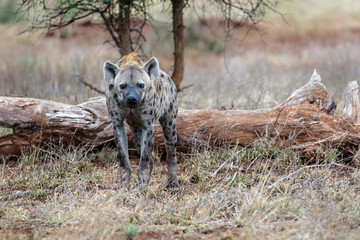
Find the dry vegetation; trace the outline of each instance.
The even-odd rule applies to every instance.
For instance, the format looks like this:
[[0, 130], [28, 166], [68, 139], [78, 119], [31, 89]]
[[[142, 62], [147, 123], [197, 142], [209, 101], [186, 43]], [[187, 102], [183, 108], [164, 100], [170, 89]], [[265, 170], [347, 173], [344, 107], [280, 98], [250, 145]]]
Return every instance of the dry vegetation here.
[[52, 239], [63, 238], [100, 239], [131, 238], [136, 236], [140, 239], [157, 238], [191, 238], [211, 237], [215, 239], [248, 238], [257, 238], [304, 239], [355, 238], [360, 229], [359, 183], [360, 172], [344, 165], [336, 150], [328, 150], [323, 162], [311, 165], [305, 165], [298, 154], [289, 149], [279, 149], [265, 141], [258, 141], [244, 150], [232, 149], [220, 151], [202, 150], [184, 158], [179, 165], [180, 173], [180, 189], [168, 192], [163, 190], [166, 172], [166, 166], [157, 159], [150, 188], [144, 194], [134, 187], [130, 192], [119, 189], [119, 169], [113, 161], [115, 154], [114, 150], [104, 149], [96, 155], [83, 149], [39, 150], [29, 155], [25, 154], [16, 162], [4, 164], [2, 169], [1, 198], [1, 235], [7, 238], [33, 237], [37, 239], [45, 237]]
[[[134, 173], [131, 191], [119, 189], [119, 168], [114, 161], [116, 153], [113, 149], [106, 148], [94, 153], [85, 148], [75, 149], [69, 146], [40, 148], [32, 153], [24, 153], [20, 158], [8, 159], [0, 156], [0, 237], [4, 239], [60, 239], [166, 239], [171, 238], [202, 239], [356, 239], [360, 230], [360, 177], [358, 153], [354, 153], [355, 162], [344, 159], [337, 149], [327, 149], [323, 159], [309, 163], [299, 152], [272, 144], [271, 140], [263, 139], [243, 149], [230, 149], [218, 150], [194, 148], [191, 154], [180, 156], [179, 171], [180, 188], [173, 191], [163, 191], [166, 175], [166, 166], [157, 155], [150, 186], [146, 192], [139, 192], [136, 186]], [[290, 26], [275, 18], [259, 26], [259, 32], [253, 32], [244, 40], [245, 30], [234, 31], [230, 40], [224, 43], [214, 35], [220, 35], [218, 21], [209, 18], [205, 26], [196, 21], [187, 25], [186, 34], [188, 46], [186, 54], [186, 70], [183, 86], [194, 84], [180, 94], [180, 106], [186, 108], [223, 108], [252, 109], [275, 105], [308, 80], [314, 67], [321, 73], [324, 82], [336, 95], [338, 102], [348, 81], [359, 79], [360, 71], [359, 43], [360, 27], [359, 5], [356, 1], [346, 0], [352, 7], [341, 7], [331, 1], [314, 1], [309, 0], [282, 6]], [[0, 29], [0, 92], [72, 103], [81, 102], [98, 94], [84, 87], [77, 79], [77, 74], [100, 89], [104, 87], [101, 66], [105, 59], [115, 60], [118, 56], [110, 46], [101, 44], [106, 35], [99, 26], [86, 27], [78, 25], [52, 37], [44, 38], [37, 35], [17, 35], [22, 26], [1, 24]], [[165, 69], [171, 70], [171, 36], [169, 30], [159, 22], [154, 31], [149, 26], [147, 49], [157, 56]], [[132, 163], [135, 170], [139, 160], [134, 156]], [[308, 12], [303, 2], [310, 4], [314, 7]], [[331, 16], [323, 13], [327, 6]], [[9, 131], [1, 129], [0, 134]]]

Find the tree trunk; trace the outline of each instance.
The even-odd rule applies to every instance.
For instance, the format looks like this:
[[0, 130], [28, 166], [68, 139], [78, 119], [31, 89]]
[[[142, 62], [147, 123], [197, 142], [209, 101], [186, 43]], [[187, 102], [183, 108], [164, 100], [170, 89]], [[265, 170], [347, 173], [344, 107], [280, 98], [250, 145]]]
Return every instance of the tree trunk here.
[[119, 13], [118, 25], [119, 51], [121, 56], [124, 56], [128, 54], [133, 50], [132, 47], [130, 31], [130, 21], [131, 5], [131, 1], [127, 0], [125, 1], [118, 1], [120, 14]]
[[[290, 147], [304, 151], [305, 155], [311, 158], [320, 154], [323, 149], [330, 147], [336, 148], [346, 154], [358, 151], [360, 140], [360, 127], [357, 123], [360, 107], [357, 91], [357, 84], [350, 83], [346, 93], [346, 106], [342, 115], [333, 115], [336, 106], [332, 97], [328, 93], [319, 76], [315, 72], [309, 83], [298, 89], [285, 101], [281, 104], [272, 108], [256, 110], [179, 110], [177, 122], [177, 130], [180, 137], [178, 145], [178, 152], [189, 152], [195, 147], [229, 147], [234, 146], [243, 147], [247, 146], [257, 139], [270, 140], [279, 146]], [[41, 146], [50, 142], [59, 145], [59, 138], [62, 144], [87, 145], [93, 147], [113, 143], [113, 135], [111, 123], [104, 98], [94, 98], [76, 106], [37, 99], [9, 96], [0, 96], [0, 127], [13, 128], [13, 134], [0, 137], [0, 155], [19, 155], [23, 151], [34, 146]], [[156, 123], [155, 130], [155, 147], [161, 152], [166, 151], [160, 126]], [[130, 129], [126, 129], [129, 139], [129, 147], [133, 148]]]
[[174, 71], [172, 75], [172, 78], [175, 84], [178, 91], [180, 90], [180, 84], [184, 74], [184, 36], [183, 13], [183, 9], [185, 6], [184, 0], [172, 0], [172, 5], [173, 27], [174, 49]]

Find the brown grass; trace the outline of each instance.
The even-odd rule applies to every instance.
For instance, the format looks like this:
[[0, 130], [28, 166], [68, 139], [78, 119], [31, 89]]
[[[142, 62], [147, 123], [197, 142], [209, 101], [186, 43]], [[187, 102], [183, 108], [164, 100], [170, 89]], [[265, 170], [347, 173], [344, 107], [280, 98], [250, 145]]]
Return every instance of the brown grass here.
[[[262, 140], [250, 147], [242, 150], [234, 149], [220, 151], [202, 150], [194, 153], [182, 159], [179, 165], [180, 188], [173, 191], [163, 191], [166, 175], [166, 165], [157, 160], [150, 186], [146, 192], [141, 192], [136, 188], [133, 173], [133, 188], [129, 191], [119, 189], [119, 168], [113, 161], [115, 150], [105, 149], [97, 154], [90, 153], [84, 149], [52, 150], [38, 150], [30, 155], [23, 155], [17, 162], [3, 163], [1, 169], [0, 188], [2, 193], [0, 207], [1, 235], [8, 239], [27, 237], [55, 239], [60, 238], [92, 239], [139, 238], [194, 238], [229, 239], [233, 238], [328, 239], [354, 238], [359, 230], [360, 213], [359, 204], [360, 174], [359, 170], [344, 165], [332, 149], [328, 149], [326, 161], [315, 165], [304, 166], [301, 157], [291, 149], [280, 149]], [[132, 165], [136, 170], [136, 162]]]
[[133, 189], [129, 192], [119, 189], [119, 170], [114, 162], [115, 150], [104, 150], [97, 154], [93, 154], [84, 149], [62, 149], [38, 150], [30, 155], [25, 154], [15, 162], [5, 162], [1, 165], [0, 190], [1, 194], [0, 207], [1, 235], [8, 239], [31, 237], [42, 238], [111, 239], [139, 235], [139, 239], [148, 237], [161, 238], [191, 237], [224, 238], [309, 238], [313, 239], [326, 238], [353, 238], [359, 230], [359, 176], [359, 170], [344, 166], [335, 150], [329, 149], [327, 153], [328, 159], [323, 163], [308, 166], [304, 165], [299, 154], [289, 149], [279, 149], [275, 146], [260, 143], [242, 151], [231, 149], [222, 151], [202, 150], [185, 157], [179, 165], [181, 186], [178, 190], [170, 192], [162, 190], [166, 175], [166, 167], [157, 160], [151, 184], [146, 194], [138, 191], [133, 180]]

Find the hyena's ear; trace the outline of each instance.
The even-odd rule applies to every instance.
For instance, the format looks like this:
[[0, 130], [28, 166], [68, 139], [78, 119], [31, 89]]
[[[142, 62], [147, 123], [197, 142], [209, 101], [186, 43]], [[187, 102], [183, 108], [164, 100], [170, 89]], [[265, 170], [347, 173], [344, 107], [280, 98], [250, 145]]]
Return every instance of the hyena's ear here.
[[157, 78], [159, 73], [159, 64], [156, 58], [154, 57], [153, 57], [147, 61], [144, 65], [144, 69], [149, 75], [151, 80], [153, 80]]
[[119, 72], [119, 67], [112, 63], [108, 61], [106, 61], [103, 68], [104, 73], [104, 77], [107, 82], [113, 85], [116, 74]]

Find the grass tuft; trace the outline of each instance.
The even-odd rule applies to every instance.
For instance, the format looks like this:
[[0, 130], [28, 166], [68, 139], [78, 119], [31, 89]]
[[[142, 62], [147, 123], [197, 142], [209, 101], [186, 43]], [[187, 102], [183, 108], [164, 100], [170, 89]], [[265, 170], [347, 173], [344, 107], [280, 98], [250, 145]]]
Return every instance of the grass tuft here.
[[122, 227], [124, 228], [122, 228], [125, 234], [127, 239], [132, 240], [130, 239], [135, 239], [137, 236], [140, 230], [140, 227], [132, 224], [128, 224], [124, 226]]

